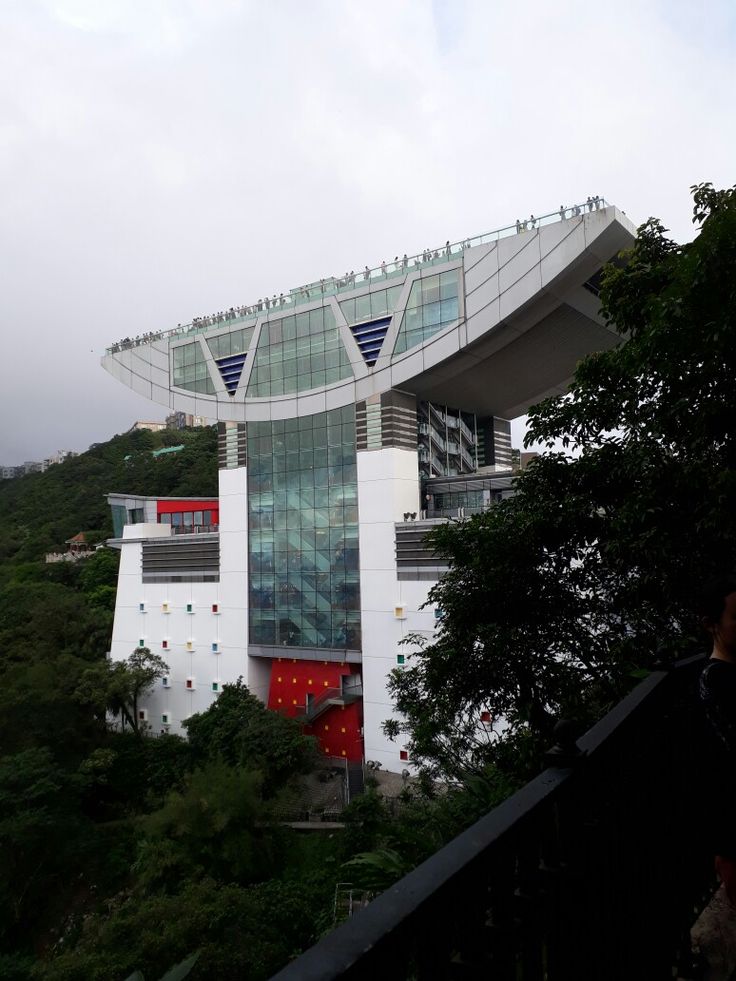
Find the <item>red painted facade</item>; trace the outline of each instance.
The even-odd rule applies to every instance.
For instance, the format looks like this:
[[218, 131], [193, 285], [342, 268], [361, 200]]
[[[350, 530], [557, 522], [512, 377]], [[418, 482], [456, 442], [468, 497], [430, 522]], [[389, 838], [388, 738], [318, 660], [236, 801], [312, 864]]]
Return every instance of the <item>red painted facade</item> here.
[[[340, 662], [310, 661], [288, 658], [273, 659], [269, 694], [268, 707], [290, 717], [296, 717], [304, 714], [308, 694], [316, 698], [327, 690], [340, 689], [342, 675], [360, 675], [360, 666]], [[303, 728], [306, 734], [314, 735], [325, 755], [344, 758], [353, 761], [361, 761], [363, 755], [362, 718], [362, 700], [343, 706], [332, 706], [324, 711], [312, 724]]]
[[182, 513], [200, 511], [211, 511], [213, 515], [212, 525], [219, 525], [219, 498], [211, 498], [213, 499], [189, 500], [157, 500], [157, 515], [160, 522], [161, 515], [166, 514]]

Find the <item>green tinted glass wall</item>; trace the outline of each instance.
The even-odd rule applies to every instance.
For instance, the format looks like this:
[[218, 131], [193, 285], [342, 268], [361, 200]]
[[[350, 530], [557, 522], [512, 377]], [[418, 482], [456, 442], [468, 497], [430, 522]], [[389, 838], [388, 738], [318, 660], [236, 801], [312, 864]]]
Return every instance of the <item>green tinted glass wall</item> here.
[[237, 329], [207, 340], [208, 345], [212, 354], [215, 359], [232, 356], [247, 352], [250, 341], [254, 330], [253, 326]]
[[459, 277], [457, 269], [442, 273], [423, 277], [413, 283], [394, 349], [395, 354], [401, 353], [419, 344], [458, 319], [459, 313], [458, 293], [459, 289]]
[[357, 481], [354, 406], [302, 418], [247, 424], [249, 541], [249, 639], [252, 644], [314, 648], [359, 650], [361, 645], [358, 543]]
[[121, 538], [123, 534], [123, 529], [127, 523], [127, 511], [124, 505], [112, 505], [111, 507], [114, 537]]
[[172, 377], [173, 385], [190, 391], [213, 395], [216, 390], [208, 372], [204, 353], [197, 340], [190, 343], [174, 347], [172, 351]]
[[321, 387], [353, 376], [347, 353], [342, 343], [332, 310], [328, 306], [318, 309], [286, 317], [264, 324], [261, 331], [247, 391], [247, 397], [266, 397], [293, 393]]
[[387, 289], [372, 291], [359, 297], [340, 302], [341, 309], [349, 325], [378, 318], [392, 315], [403, 288], [403, 282]]

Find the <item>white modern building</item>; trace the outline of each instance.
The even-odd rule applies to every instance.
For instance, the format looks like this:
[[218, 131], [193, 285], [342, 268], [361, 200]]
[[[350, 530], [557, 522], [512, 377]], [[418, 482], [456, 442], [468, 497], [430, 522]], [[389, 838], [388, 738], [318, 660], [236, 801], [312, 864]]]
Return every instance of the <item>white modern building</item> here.
[[564, 391], [581, 356], [617, 344], [618, 336], [599, 316], [598, 286], [602, 265], [632, 243], [635, 229], [625, 216], [599, 198], [582, 205], [472, 239], [339, 279], [327, 278], [274, 298], [201, 319], [189, 327], [119, 342], [108, 349], [102, 364], [118, 380], [170, 410], [218, 420], [220, 481], [218, 501], [134, 500], [112, 495], [122, 559], [111, 656], [125, 658], [139, 642], [166, 656], [172, 671], [145, 708], [150, 726], [176, 731], [184, 718], [210, 704], [223, 684], [240, 676], [273, 709], [304, 717], [327, 755], [380, 761], [387, 769], [401, 771], [409, 762], [405, 749], [384, 738], [381, 724], [394, 713], [386, 689], [386, 675], [406, 662], [408, 651], [400, 642], [410, 632], [434, 633], [436, 611], [421, 608], [443, 568], [422, 539], [432, 522], [482, 507], [510, 492], [510, 420], [544, 397]]

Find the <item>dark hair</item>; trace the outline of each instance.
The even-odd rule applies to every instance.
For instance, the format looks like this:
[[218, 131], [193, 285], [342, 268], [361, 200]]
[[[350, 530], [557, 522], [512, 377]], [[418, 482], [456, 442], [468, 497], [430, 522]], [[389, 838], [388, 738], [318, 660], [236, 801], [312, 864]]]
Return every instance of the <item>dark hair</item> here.
[[710, 624], [714, 624], [719, 621], [725, 608], [725, 601], [727, 596], [736, 592], [736, 574], [731, 573], [713, 578], [705, 584], [700, 593], [698, 609], [700, 616]]

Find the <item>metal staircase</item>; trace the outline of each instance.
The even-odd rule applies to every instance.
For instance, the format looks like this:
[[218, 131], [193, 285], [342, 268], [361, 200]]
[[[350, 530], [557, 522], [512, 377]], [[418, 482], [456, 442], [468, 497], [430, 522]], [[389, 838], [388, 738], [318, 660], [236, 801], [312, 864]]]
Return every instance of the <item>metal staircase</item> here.
[[363, 693], [362, 684], [358, 684], [347, 688], [327, 688], [318, 695], [308, 700], [305, 710], [305, 718], [310, 725], [326, 711], [335, 706], [346, 706], [362, 698]]

